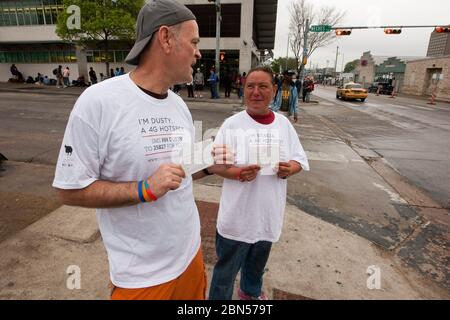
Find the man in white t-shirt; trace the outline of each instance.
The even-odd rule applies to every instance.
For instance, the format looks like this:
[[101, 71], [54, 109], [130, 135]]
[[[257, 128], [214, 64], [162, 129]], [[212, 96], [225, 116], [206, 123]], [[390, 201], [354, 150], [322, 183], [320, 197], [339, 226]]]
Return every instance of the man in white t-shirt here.
[[262, 291], [263, 274], [270, 252], [272, 243], [278, 241], [281, 233], [286, 202], [287, 178], [303, 170], [309, 170], [309, 164], [296, 132], [289, 120], [284, 116], [269, 109], [269, 105], [276, 92], [272, 70], [267, 67], [258, 67], [248, 73], [244, 89], [246, 110], [227, 119], [221, 127], [216, 138], [216, 143], [225, 143], [236, 152], [236, 165], [216, 173], [225, 178], [223, 185], [217, 224], [216, 247], [218, 261], [214, 268], [209, 295], [209, 299], [216, 300], [232, 299], [233, 287], [237, 273], [241, 271], [240, 288], [237, 295], [243, 300], [268, 299]]
[[[89, 88], [79, 97], [70, 116], [60, 152], [53, 186], [57, 188], [63, 202], [68, 205], [97, 208], [97, 217], [103, 241], [107, 251], [110, 269], [110, 277], [113, 287], [111, 299], [205, 299], [206, 280], [201, 249], [199, 216], [193, 195], [192, 181], [214, 172], [221, 165], [216, 165], [187, 177], [181, 165], [172, 163], [171, 156], [186, 143], [194, 139], [194, 129], [190, 112], [181, 98], [168, 89], [172, 84], [192, 81], [192, 67], [201, 56], [198, 46], [199, 39], [198, 28], [195, 17], [189, 9], [175, 0], [148, 1], [140, 11], [137, 22], [137, 41], [125, 60], [129, 64], [138, 65], [135, 70], [121, 77], [114, 77]], [[215, 160], [229, 157], [224, 147], [215, 147]]]

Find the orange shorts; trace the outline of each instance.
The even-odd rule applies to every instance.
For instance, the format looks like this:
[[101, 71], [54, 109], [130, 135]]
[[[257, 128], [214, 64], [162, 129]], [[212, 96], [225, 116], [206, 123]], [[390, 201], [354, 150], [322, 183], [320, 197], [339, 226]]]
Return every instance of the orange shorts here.
[[146, 288], [131, 289], [116, 287], [111, 283], [112, 292], [111, 295], [111, 300], [206, 300], [206, 289], [207, 283], [205, 269], [203, 261], [203, 256], [200, 248], [197, 254], [188, 267], [179, 277], [166, 283]]

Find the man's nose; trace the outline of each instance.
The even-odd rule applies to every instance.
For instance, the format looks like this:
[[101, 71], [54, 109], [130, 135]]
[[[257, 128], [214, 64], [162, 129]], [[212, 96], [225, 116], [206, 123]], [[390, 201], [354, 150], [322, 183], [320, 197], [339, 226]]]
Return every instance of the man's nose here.
[[201, 59], [202, 56], [199, 49], [198, 50], [197, 48], [195, 53], [196, 59]]

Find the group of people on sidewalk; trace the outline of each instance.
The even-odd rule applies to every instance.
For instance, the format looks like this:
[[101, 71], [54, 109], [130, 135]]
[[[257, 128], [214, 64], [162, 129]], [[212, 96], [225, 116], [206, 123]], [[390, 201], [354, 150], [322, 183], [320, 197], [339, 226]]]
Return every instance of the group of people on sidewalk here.
[[[85, 90], [76, 102], [68, 122], [58, 159], [53, 186], [57, 189], [63, 203], [68, 205], [97, 208], [97, 218], [109, 261], [111, 286], [111, 299], [174, 299], [181, 300], [206, 299], [207, 282], [201, 247], [199, 215], [193, 193], [193, 181], [215, 173], [224, 178], [217, 223], [216, 244], [217, 262], [214, 268], [208, 299], [232, 299], [235, 277], [241, 272], [240, 286], [237, 293], [240, 299], [263, 300], [269, 298], [263, 291], [263, 276], [273, 243], [278, 241], [281, 233], [286, 202], [287, 179], [303, 170], [309, 170], [308, 160], [292, 123], [282, 114], [270, 109], [274, 98], [297, 117], [297, 111], [290, 100], [297, 97], [296, 92], [286, 85], [284, 90], [277, 90], [272, 69], [258, 66], [247, 73], [243, 93], [246, 109], [226, 119], [218, 131], [212, 151], [213, 164], [202, 170], [188, 174], [184, 165], [171, 156], [177, 150], [194, 142], [194, 129], [192, 117], [184, 101], [168, 88], [178, 83], [196, 83], [191, 68], [202, 57], [198, 47], [199, 31], [194, 14], [185, 6], [176, 1], [160, 0], [147, 2], [139, 12], [135, 44], [126, 59], [126, 63], [137, 66], [135, 70], [124, 76], [104, 81]], [[166, 142], [158, 138], [162, 135], [170, 137]]]
[[[99, 82], [97, 75], [92, 66], [88, 72], [90, 83], [85, 81], [85, 77], [81, 74], [77, 79], [70, 82], [70, 68], [67, 66], [64, 70], [61, 64], [53, 70], [52, 73], [56, 79], [51, 79], [46, 75], [40, 74], [39, 72], [35, 78], [28, 76], [26, 80], [15, 64], [11, 64], [10, 71], [12, 75], [12, 81], [32, 84], [36, 83], [42, 85], [56, 85], [57, 88], [66, 88], [70, 86], [78, 86], [83, 87], [95, 84]], [[110, 77], [120, 76], [125, 74], [125, 71], [124, 67], [114, 69], [110, 69]], [[103, 73], [100, 73], [100, 82], [108, 78]]]
[[[225, 90], [224, 94], [225, 98], [230, 98], [231, 96], [232, 89], [235, 89], [238, 99], [242, 98], [243, 94], [243, 89], [245, 82], [246, 74], [244, 71], [243, 75], [239, 74], [234, 77], [231, 73], [226, 74], [224, 83], [225, 85]], [[203, 92], [205, 85], [205, 78], [199, 67], [193, 76], [193, 80], [186, 84], [188, 94], [188, 98], [203, 98]], [[220, 80], [214, 69], [211, 69], [209, 77], [206, 80], [210, 90], [210, 99], [218, 99], [220, 98], [218, 90], [219, 86]], [[175, 93], [179, 94], [181, 87], [180, 85], [174, 85], [173, 90]]]

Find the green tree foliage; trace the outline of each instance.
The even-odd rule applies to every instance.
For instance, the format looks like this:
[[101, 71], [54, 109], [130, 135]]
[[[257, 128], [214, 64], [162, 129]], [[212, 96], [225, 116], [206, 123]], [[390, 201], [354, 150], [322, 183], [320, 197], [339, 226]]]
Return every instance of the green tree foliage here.
[[[74, 42], [82, 46], [87, 46], [103, 50], [105, 54], [106, 74], [109, 75], [109, 53], [111, 41], [120, 40], [125, 40], [132, 43], [135, 36], [135, 29], [136, 19], [140, 9], [144, 3], [144, 0], [63, 0], [64, 9], [58, 16], [56, 31], [59, 37], [65, 40]], [[81, 21], [79, 29], [68, 27], [68, 20], [72, 21], [73, 12], [66, 10], [73, 5], [80, 7]]]
[[357, 66], [359, 62], [359, 59], [358, 59], [351, 61], [346, 64], [344, 69], [344, 73], [348, 73], [356, 69]]

